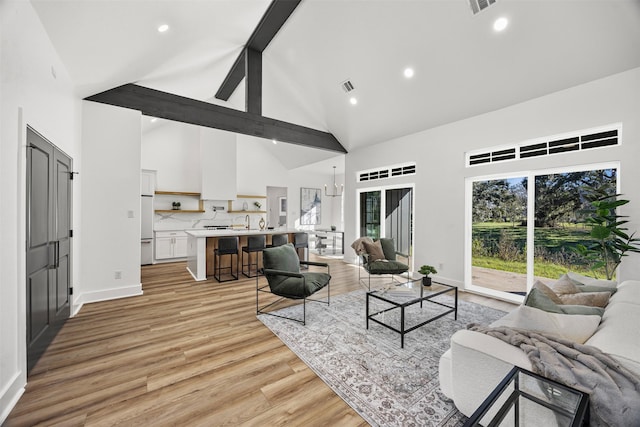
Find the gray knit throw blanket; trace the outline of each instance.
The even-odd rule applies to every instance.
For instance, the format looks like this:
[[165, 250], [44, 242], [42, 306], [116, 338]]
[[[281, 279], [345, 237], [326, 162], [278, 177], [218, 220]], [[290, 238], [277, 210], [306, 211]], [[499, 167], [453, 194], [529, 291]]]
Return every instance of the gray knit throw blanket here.
[[589, 394], [590, 418], [590, 426], [623, 427], [640, 426], [640, 378], [623, 366], [614, 358], [595, 347], [577, 343], [557, 337], [527, 330], [505, 327], [489, 327], [471, 323], [467, 329], [489, 335], [521, 349], [525, 352], [531, 362], [534, 372], [542, 376]]

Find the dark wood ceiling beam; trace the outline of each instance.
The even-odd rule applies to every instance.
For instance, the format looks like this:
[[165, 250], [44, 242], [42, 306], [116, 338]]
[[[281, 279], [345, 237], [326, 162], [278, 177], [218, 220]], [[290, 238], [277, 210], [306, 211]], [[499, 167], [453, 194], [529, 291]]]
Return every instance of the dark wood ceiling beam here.
[[330, 133], [262, 116], [258, 114], [236, 110], [133, 84], [127, 84], [86, 98], [87, 100], [141, 111], [145, 115], [258, 137], [341, 153], [347, 152], [337, 139]]
[[262, 53], [248, 47], [245, 54], [246, 85], [245, 96], [245, 104], [247, 112], [255, 114], [262, 115]]
[[247, 49], [252, 49], [258, 52], [262, 53], [302, 0], [273, 0], [258, 24], [239, 56], [234, 63], [214, 97], [227, 101], [240, 83], [246, 72], [244, 57]]

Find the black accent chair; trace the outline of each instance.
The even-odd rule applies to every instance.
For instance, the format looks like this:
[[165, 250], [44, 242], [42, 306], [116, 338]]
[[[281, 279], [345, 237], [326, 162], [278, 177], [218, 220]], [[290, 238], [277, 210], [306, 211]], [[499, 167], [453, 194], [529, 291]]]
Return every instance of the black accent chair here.
[[[258, 275], [259, 261], [259, 255], [266, 247], [266, 239], [265, 235], [255, 235], [247, 237], [247, 246], [242, 246], [242, 273], [247, 277], [254, 277]], [[247, 252], [248, 260], [247, 264], [244, 263], [244, 254]], [[255, 263], [250, 262], [252, 258], [251, 254], [255, 254]], [[252, 269], [250, 268], [255, 265], [255, 274], [251, 273]], [[245, 273], [245, 264], [247, 266], [247, 270]]]
[[288, 243], [288, 235], [286, 234], [273, 234], [271, 238], [272, 243], [269, 245], [266, 246], [268, 247], [275, 247], [283, 245]]
[[[238, 252], [238, 237], [220, 237], [218, 240], [218, 245], [216, 249], [214, 249], [214, 278], [219, 282], [224, 282], [234, 280], [238, 280], [238, 263], [239, 259]], [[221, 264], [222, 256], [229, 255], [230, 258], [229, 267], [222, 267]], [[221, 279], [221, 270], [229, 270], [230, 279]], [[236, 261], [235, 276], [233, 273], [233, 255], [235, 255]]]
[[[266, 248], [263, 252], [263, 267], [260, 271], [267, 280], [267, 284], [260, 284], [260, 275], [256, 279], [256, 314], [267, 314], [296, 321], [306, 325], [306, 301], [314, 301], [329, 304], [330, 294], [330, 269], [327, 263], [300, 261], [293, 245], [289, 243], [278, 247]], [[303, 300], [303, 310], [302, 319], [284, 316], [274, 312], [264, 311], [279, 303], [285, 299]], [[260, 296], [265, 293], [275, 294], [279, 298], [262, 306], [260, 304]], [[300, 272], [301, 265], [312, 266], [326, 268], [326, 272], [312, 271]], [[326, 300], [308, 298], [325, 287], [327, 288], [327, 295]]]
[[[387, 238], [380, 238], [378, 246], [377, 241], [372, 245], [365, 243], [364, 245], [367, 252], [361, 253], [359, 259], [362, 262], [362, 266], [367, 273], [367, 282], [365, 282], [361, 276], [361, 269], [359, 269], [359, 282], [371, 289], [371, 275], [391, 275], [391, 283], [395, 281], [394, 276], [406, 273], [409, 269], [408, 265], [397, 260], [397, 254], [408, 259], [408, 255], [396, 251], [394, 240]], [[381, 253], [376, 247], [381, 246]]]

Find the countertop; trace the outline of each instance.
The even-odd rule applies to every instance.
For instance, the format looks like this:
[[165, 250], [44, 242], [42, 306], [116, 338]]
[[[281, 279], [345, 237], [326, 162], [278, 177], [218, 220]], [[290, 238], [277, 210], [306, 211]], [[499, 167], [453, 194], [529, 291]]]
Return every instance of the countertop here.
[[291, 233], [306, 232], [305, 230], [287, 229], [275, 229], [271, 230], [265, 229], [264, 230], [254, 229], [249, 230], [243, 229], [212, 230], [202, 229], [195, 229], [191, 230], [185, 230], [186, 234], [195, 237], [215, 237], [232, 236], [255, 235], [261, 235], [284, 234]]

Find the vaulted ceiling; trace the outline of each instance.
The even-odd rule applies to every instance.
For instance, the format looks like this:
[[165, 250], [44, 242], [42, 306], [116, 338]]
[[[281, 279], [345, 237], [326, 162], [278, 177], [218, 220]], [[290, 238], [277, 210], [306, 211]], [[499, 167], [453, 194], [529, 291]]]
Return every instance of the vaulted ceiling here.
[[[474, 16], [467, 0], [303, 0], [263, 54], [263, 115], [269, 117], [332, 133], [348, 151], [505, 107], [640, 66], [640, 0], [577, 1], [573, 0], [501, 0]], [[233, 108], [244, 110], [244, 90], [242, 84], [227, 102], [214, 99], [214, 95], [269, 4], [269, 0], [31, 0], [82, 98], [127, 83], [132, 83]], [[335, 153], [280, 144], [271, 149], [290, 168], [334, 157]], [[497, 32], [491, 28], [495, 19], [504, 15], [510, 21], [505, 31]], [[349, 79], [356, 89], [346, 94], [340, 84]], [[402, 72], [410, 66], [415, 76], [406, 79]], [[169, 30], [162, 34], [157, 31], [159, 24], [169, 24]], [[350, 104], [349, 97], [357, 97], [357, 105]]]

